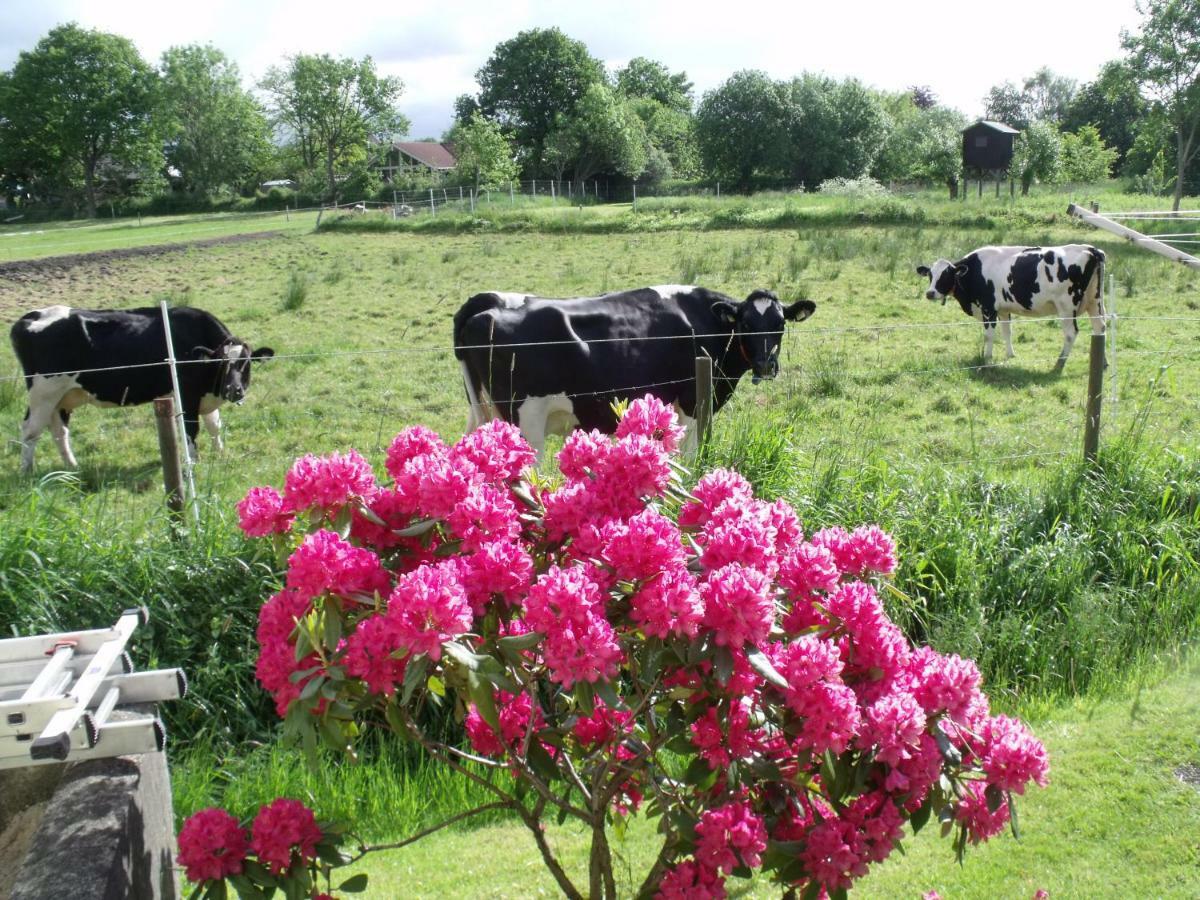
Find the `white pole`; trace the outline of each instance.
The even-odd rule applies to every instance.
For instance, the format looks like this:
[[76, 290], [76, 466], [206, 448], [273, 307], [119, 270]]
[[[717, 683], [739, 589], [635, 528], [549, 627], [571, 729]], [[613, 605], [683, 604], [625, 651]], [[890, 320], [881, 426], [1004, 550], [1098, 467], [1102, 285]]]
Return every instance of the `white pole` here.
[[556, 202], [556, 197], [555, 184], [554, 180], [551, 180], [550, 185], [551, 189], [550, 194], [551, 192], [552, 202]]
[[431, 186], [430, 193], [431, 215], [436, 215], [436, 207], [434, 197], [434, 190]]
[[192, 508], [195, 524], [199, 527], [199, 511], [195, 501], [194, 467], [193, 448], [189, 443], [187, 436], [172, 335], [169, 318], [168, 304], [165, 300], [160, 300], [160, 310], [163, 323], [168, 365], [171, 377], [173, 397], [176, 410], [176, 420], [180, 441], [184, 449], [184, 470], [189, 504]]
[[1107, 312], [1109, 320], [1107, 329], [1111, 329], [1108, 343], [1109, 351], [1110, 379], [1110, 399], [1111, 411], [1110, 416], [1115, 424], [1116, 420], [1118, 397], [1117, 340], [1117, 297], [1115, 283], [1115, 275], [1110, 273], [1108, 279], [1109, 306]]
[[1101, 215], [1091, 212], [1073, 203], [1068, 206], [1068, 213], [1096, 227], [1122, 237], [1143, 248], [1194, 269], [1200, 270], [1200, 259], [1115, 222]]
[[510, 179], [509, 185], [510, 201], [510, 206], [515, 204], [513, 183]]

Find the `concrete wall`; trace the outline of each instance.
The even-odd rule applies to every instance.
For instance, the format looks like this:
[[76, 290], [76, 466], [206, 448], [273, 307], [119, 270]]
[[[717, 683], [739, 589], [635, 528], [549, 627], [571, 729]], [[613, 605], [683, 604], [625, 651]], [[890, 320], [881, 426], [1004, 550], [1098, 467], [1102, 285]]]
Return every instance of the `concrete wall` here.
[[15, 872], [0, 872], [0, 900], [7, 893], [9, 900], [122, 900], [126, 898], [176, 898], [179, 893], [173, 868], [174, 826], [170, 784], [165, 753], [139, 755], [0, 771], [0, 831], [21, 834], [29, 846]]

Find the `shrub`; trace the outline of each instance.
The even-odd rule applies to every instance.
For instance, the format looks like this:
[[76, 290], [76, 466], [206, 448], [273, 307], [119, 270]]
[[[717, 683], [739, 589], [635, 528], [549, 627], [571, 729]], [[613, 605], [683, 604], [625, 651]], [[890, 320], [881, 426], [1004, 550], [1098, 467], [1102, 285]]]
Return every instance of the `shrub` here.
[[857, 199], [883, 198], [890, 195], [887, 188], [877, 181], [869, 176], [863, 176], [859, 178], [849, 178], [837, 177], [821, 182], [818, 188], [819, 192], [827, 195], [847, 197]]
[[[508, 809], [527, 826], [564, 894], [581, 897], [543, 838], [546, 814], [583, 823], [592, 835], [588, 895], [609, 898], [617, 893], [605, 828], [638, 808], [659, 819], [664, 844], [638, 895], [724, 896], [725, 878], [761, 870], [784, 886], [836, 896], [894, 849], [906, 821], [917, 831], [935, 814], [946, 830], [956, 830], [955, 851], [998, 833], [1010, 819], [1013, 798], [1030, 780], [1045, 783], [1046, 753], [1019, 721], [990, 714], [973, 663], [912, 646], [884, 612], [877, 587], [897, 566], [893, 541], [875, 527], [823, 529], [806, 539], [789, 505], [754, 500], [748, 481], [730, 470], [713, 470], [687, 494], [672, 454], [683, 436], [670, 409], [648, 396], [629, 407], [613, 440], [595, 432], [570, 435], [558, 457], [561, 479], [551, 483], [523, 475], [535, 457], [513, 426], [495, 421], [450, 446], [419, 425], [399, 434], [388, 449], [386, 487], [357, 453], [302, 458], [287, 472], [283, 492], [255, 487], [238, 506], [244, 532], [271, 539], [287, 564], [286, 579], [260, 612], [258, 675], [291, 734], [315, 751], [318, 740], [349, 754], [366, 727], [385, 728], [491, 792], [497, 800], [476, 810]], [[457, 710], [473, 752], [443, 742], [421, 727], [420, 712], [429, 706]], [[513, 775], [513, 781], [483, 779], [466, 761]]]

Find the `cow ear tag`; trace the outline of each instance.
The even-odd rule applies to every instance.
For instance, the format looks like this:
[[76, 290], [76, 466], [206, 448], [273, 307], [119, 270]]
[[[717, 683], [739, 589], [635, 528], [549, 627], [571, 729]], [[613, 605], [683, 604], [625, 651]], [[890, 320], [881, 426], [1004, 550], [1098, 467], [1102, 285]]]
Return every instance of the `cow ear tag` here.
[[735, 324], [737, 320], [737, 307], [733, 304], [726, 301], [719, 301], [712, 304], [711, 309], [714, 314], [723, 322], [727, 324]]

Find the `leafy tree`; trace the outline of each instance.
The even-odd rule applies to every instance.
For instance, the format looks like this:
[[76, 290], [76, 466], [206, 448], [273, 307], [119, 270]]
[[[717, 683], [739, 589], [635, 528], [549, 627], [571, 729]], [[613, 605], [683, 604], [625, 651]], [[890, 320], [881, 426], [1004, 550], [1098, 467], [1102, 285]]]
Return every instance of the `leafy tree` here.
[[168, 162], [179, 170], [186, 188], [197, 194], [210, 195], [242, 184], [261, 167], [269, 151], [269, 126], [264, 112], [251, 95], [242, 88], [237, 66], [221, 51], [210, 45], [190, 45], [170, 48], [163, 54], [161, 66], [163, 109]]
[[578, 105], [570, 126], [576, 138], [577, 153], [573, 167], [575, 179], [586, 181], [600, 171], [609, 170], [634, 180], [644, 171], [647, 160], [648, 141], [644, 125], [630, 102], [601, 82], [589, 87]]
[[984, 100], [985, 117], [990, 120], [1000, 122], [1018, 130], [1024, 130], [1032, 120], [1025, 94], [1009, 81], [1001, 85], [993, 86]]
[[1172, 208], [1178, 211], [1184, 188], [1185, 173], [1200, 147], [1200, 4], [1193, 0], [1143, 0], [1136, 5], [1144, 20], [1139, 34], [1122, 33], [1123, 44], [1130, 53], [1129, 62], [1143, 88], [1152, 98], [1155, 106], [1171, 124], [1175, 133], [1175, 149], [1176, 177]]
[[[656, 163], [661, 179], [673, 176], [692, 177], [700, 172], [700, 162], [695, 133], [695, 121], [691, 114], [663, 104], [651, 98], [640, 98], [632, 100], [632, 106], [643, 123], [650, 145], [664, 158]], [[669, 171], [662, 169], [661, 161], [668, 163]]]
[[913, 85], [908, 90], [912, 104], [919, 109], [926, 110], [933, 108], [937, 105], [937, 99], [936, 95], [930, 87], [926, 85]]
[[1061, 150], [1061, 142], [1058, 131], [1053, 125], [1043, 122], [1034, 122], [1020, 134], [1016, 142], [1013, 163], [1013, 172], [1021, 182], [1022, 196], [1027, 195], [1032, 184], [1036, 182], [1054, 182], [1059, 173]]
[[1084, 125], [1075, 133], [1063, 134], [1061, 144], [1061, 177], [1066, 181], [1080, 183], [1092, 183], [1102, 181], [1110, 177], [1112, 167], [1117, 157], [1116, 151], [1106, 146], [1094, 125]]
[[260, 86], [267, 92], [276, 123], [286, 129], [299, 144], [307, 168], [314, 169], [319, 162], [323, 165], [328, 198], [336, 197], [338, 167], [353, 163], [355, 155], [360, 156], [369, 139], [402, 134], [408, 130], [408, 120], [394, 107], [404, 87], [396, 77], [380, 77], [370, 56], [359, 59], [300, 54], [289, 58], [286, 67], [269, 69]]
[[1086, 84], [1076, 93], [1061, 122], [1064, 131], [1076, 131], [1084, 125], [1094, 124], [1105, 143], [1117, 152], [1117, 164], [1122, 166], [1136, 138], [1140, 124], [1144, 122], [1148, 112], [1148, 104], [1141, 95], [1137, 79], [1127, 63], [1120, 61], [1110, 61], [1103, 66], [1097, 78]]
[[619, 93], [631, 99], [642, 98], [653, 100], [671, 109], [690, 114], [693, 105], [692, 84], [687, 78], [686, 72], [671, 73], [662, 63], [643, 57], [636, 57], [616, 73], [616, 86]]
[[1024, 106], [1032, 120], [1059, 123], [1063, 120], [1077, 89], [1077, 83], [1072, 79], [1057, 75], [1048, 68], [1043, 66], [1032, 76], [1024, 81], [1022, 93], [1024, 100]]
[[827, 77], [806, 73], [785, 85], [785, 96], [788, 107], [788, 135], [790, 140], [788, 168], [792, 176], [814, 186], [827, 179], [837, 177], [856, 178], [866, 173], [886, 136], [888, 122], [877, 96], [854, 79], [838, 82]]
[[462, 180], [470, 182], [476, 192], [483, 186], [492, 186], [517, 178], [518, 166], [513, 157], [512, 149], [497, 123], [487, 119], [476, 112], [466, 124], [458, 123], [451, 129], [449, 140], [453, 143], [457, 160], [456, 170]]
[[779, 173], [786, 163], [788, 108], [782, 88], [761, 71], [743, 70], [735, 73], [720, 86], [704, 95], [697, 110], [696, 123], [698, 145], [705, 168], [713, 177], [734, 180], [743, 191], [749, 188], [756, 172]]
[[962, 171], [962, 131], [966, 124], [965, 117], [956, 110], [944, 107], [934, 107], [922, 110], [917, 122], [919, 130], [919, 159], [914, 174], [919, 178], [946, 185], [952, 199], [957, 197]]
[[[526, 30], [497, 46], [488, 61], [475, 75], [481, 90], [476, 101], [483, 115], [496, 120], [512, 134], [519, 148], [524, 151], [534, 172], [541, 171], [546, 138], [560, 115], [572, 117], [577, 106], [591, 86], [606, 81], [602, 63], [591, 56], [582, 42], [570, 38], [557, 28]], [[466, 104], [460, 104], [459, 112], [466, 111]]]
[[82, 186], [88, 216], [95, 217], [98, 190], [105, 167], [123, 182], [139, 168], [149, 172], [161, 159], [161, 143], [155, 127], [156, 75], [128, 39], [70, 24], [55, 27], [30, 51], [22, 52], [8, 77], [1, 97], [0, 168], [51, 188], [70, 193]]
[[871, 175], [880, 181], [907, 180], [912, 178], [919, 159], [920, 147], [919, 121], [922, 110], [916, 103], [911, 90], [897, 93], [880, 92], [877, 96], [887, 122], [886, 135], [874, 158], [871, 168]]

